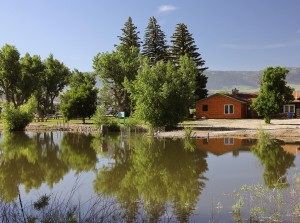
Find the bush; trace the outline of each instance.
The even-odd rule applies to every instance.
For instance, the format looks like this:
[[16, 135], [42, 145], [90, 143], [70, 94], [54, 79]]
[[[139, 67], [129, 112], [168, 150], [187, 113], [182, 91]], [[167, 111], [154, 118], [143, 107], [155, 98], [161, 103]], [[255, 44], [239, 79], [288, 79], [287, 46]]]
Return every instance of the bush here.
[[27, 109], [17, 108], [13, 108], [15, 107], [11, 104], [6, 103], [3, 107], [3, 111], [1, 116], [3, 124], [4, 130], [9, 131], [24, 131], [27, 125], [33, 120], [33, 116], [32, 113], [29, 113], [25, 110]]
[[93, 117], [95, 124], [98, 129], [101, 129], [101, 126], [104, 125], [108, 125], [109, 123], [109, 121], [106, 115], [106, 109], [102, 107], [98, 107]]
[[127, 127], [133, 128], [137, 127], [140, 123], [141, 122], [137, 119], [132, 117], [128, 117], [130, 118], [126, 118], [125, 125]]

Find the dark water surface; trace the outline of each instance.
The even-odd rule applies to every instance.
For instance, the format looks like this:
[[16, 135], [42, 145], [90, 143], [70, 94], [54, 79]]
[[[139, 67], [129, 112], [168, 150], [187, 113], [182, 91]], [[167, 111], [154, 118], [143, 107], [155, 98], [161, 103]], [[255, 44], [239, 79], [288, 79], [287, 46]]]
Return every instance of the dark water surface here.
[[[16, 200], [20, 191], [21, 196], [25, 202], [30, 202], [45, 194], [58, 197], [72, 196], [75, 203], [79, 200], [83, 204], [96, 194], [100, 194], [107, 198], [115, 198], [124, 212], [124, 218], [128, 221], [137, 221], [146, 217], [151, 222], [160, 221], [165, 222], [169, 219], [173, 222], [233, 222], [231, 214], [231, 206], [235, 201], [222, 193], [231, 193], [245, 184], [251, 184], [261, 183], [272, 189], [279, 178], [283, 185], [289, 180], [288, 176], [300, 166], [300, 143], [287, 143], [279, 142], [273, 145], [259, 145], [255, 139], [217, 138], [188, 140], [152, 139], [140, 134], [126, 134], [110, 135], [104, 138], [92, 135], [75, 133], [57, 132], [36, 133], [28, 132], [26, 133], [1, 134], [0, 153], [0, 196], [2, 201], [9, 202]], [[252, 149], [256, 146], [264, 149]]]

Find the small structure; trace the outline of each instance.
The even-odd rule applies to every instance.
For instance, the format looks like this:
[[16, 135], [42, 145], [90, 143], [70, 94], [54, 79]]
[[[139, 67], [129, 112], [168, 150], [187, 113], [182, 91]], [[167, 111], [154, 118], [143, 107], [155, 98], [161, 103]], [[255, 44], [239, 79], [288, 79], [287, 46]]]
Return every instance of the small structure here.
[[283, 108], [282, 112], [287, 115], [288, 118], [288, 114], [291, 114], [291, 117], [289, 118], [296, 117], [300, 117], [300, 92], [293, 92], [294, 99], [291, 103], [287, 104], [284, 105]]
[[250, 104], [251, 106], [252, 101], [259, 95], [255, 93], [239, 93], [238, 89], [233, 89], [231, 94], [223, 94], [217, 93], [198, 101], [196, 104], [196, 118], [202, 118], [225, 119], [232, 119], [249, 118], [256, 117], [256, 113], [252, 110]]

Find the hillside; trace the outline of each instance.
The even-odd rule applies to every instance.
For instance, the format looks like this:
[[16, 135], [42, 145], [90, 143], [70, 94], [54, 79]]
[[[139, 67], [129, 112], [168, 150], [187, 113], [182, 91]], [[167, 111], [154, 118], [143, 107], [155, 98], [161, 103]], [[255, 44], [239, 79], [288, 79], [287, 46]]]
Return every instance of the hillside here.
[[[260, 84], [260, 79], [263, 71], [213, 71], [208, 70], [204, 73], [208, 77], [207, 88], [211, 93], [219, 91], [230, 91], [235, 88], [239, 89], [241, 91], [245, 92], [258, 91]], [[295, 68], [288, 68], [290, 72], [287, 75], [287, 83], [297, 91], [300, 91], [300, 67]]]

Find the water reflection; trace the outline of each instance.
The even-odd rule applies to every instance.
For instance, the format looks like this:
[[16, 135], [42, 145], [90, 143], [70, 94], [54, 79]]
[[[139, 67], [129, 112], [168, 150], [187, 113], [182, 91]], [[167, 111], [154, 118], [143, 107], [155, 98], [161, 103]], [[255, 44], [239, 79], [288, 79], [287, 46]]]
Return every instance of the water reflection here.
[[7, 202], [15, 200], [19, 193], [19, 185], [24, 185], [27, 193], [33, 188], [38, 189], [44, 182], [51, 188], [61, 180], [70, 170], [74, 170], [78, 173], [84, 171], [89, 171], [95, 168], [97, 161], [96, 153], [91, 144], [92, 136], [90, 135], [70, 133], [64, 133], [61, 142], [55, 142], [53, 132], [31, 134], [33, 135], [31, 136], [23, 132], [17, 132], [13, 133], [6, 133], [3, 135], [3, 139], [0, 145], [1, 152], [0, 157], [0, 193], [1, 199]]
[[238, 156], [240, 151], [250, 151], [252, 146], [256, 143], [256, 139], [235, 138], [229, 137], [225, 137], [227, 138], [202, 138], [196, 139], [196, 145], [199, 149], [207, 151], [215, 155], [220, 156], [227, 153], [232, 152], [233, 156], [236, 157]]
[[67, 165], [58, 158], [59, 147], [53, 140], [53, 133], [39, 133], [32, 137], [30, 137], [23, 132], [18, 132], [16, 133], [5, 133], [2, 141], [0, 145], [2, 152], [0, 156], [1, 161], [0, 164], [0, 188], [2, 201], [13, 201], [18, 196], [19, 190], [18, 188], [20, 184], [24, 184], [26, 192], [28, 192], [33, 188], [39, 188], [42, 183], [46, 183], [50, 188], [61, 179], [68, 171]]
[[[69, 133], [28, 133], [21, 132], [17, 133], [5, 133], [0, 144], [0, 199], [8, 202], [15, 200], [18, 196], [20, 184], [24, 186], [27, 193], [34, 188], [39, 189], [43, 182], [51, 188], [56, 184], [63, 180], [67, 173], [72, 170], [76, 173], [87, 172], [94, 177], [91, 181], [83, 183], [93, 184], [94, 191], [105, 195], [110, 198], [116, 198], [122, 210], [122, 218], [129, 222], [141, 221], [152, 222], [158, 222], [169, 214], [176, 217], [179, 222], [188, 222], [195, 211], [198, 202], [207, 202], [201, 200], [203, 196], [202, 191], [209, 183], [206, 177], [210, 166], [208, 153], [213, 154], [219, 165], [223, 165], [222, 155], [232, 153], [234, 158], [228, 156], [231, 160], [239, 161], [240, 152], [247, 152], [253, 158], [250, 151], [256, 156], [264, 168], [263, 177], [266, 185], [273, 188], [276, 183], [280, 182], [282, 186], [288, 186], [286, 178], [287, 170], [294, 165], [295, 155], [288, 153], [284, 149], [291, 150], [291, 146], [283, 146], [280, 142], [265, 136], [260, 136], [258, 140], [252, 139], [224, 138], [213, 138], [190, 140], [162, 140], [152, 139], [138, 135], [110, 135], [106, 137], [101, 137], [87, 134]], [[237, 168], [232, 173], [224, 167], [225, 171], [238, 175], [242, 172]], [[105, 163], [99, 163], [99, 157], [105, 157]], [[295, 144], [291, 151], [298, 151], [299, 146]]]
[[[169, 204], [172, 204], [174, 212], [180, 222], [187, 222], [195, 207], [198, 197], [205, 186], [205, 179], [204, 174], [208, 169], [207, 163], [205, 159], [207, 156], [206, 152], [199, 150], [193, 151], [185, 149], [182, 141], [177, 140], [173, 141], [160, 141], [148, 139], [146, 140], [137, 140], [131, 143], [135, 148], [127, 152], [124, 160], [119, 160], [110, 168], [104, 167], [98, 171], [94, 184], [95, 191], [110, 196], [116, 196], [121, 205], [124, 210], [124, 217], [128, 222], [136, 221], [139, 209], [143, 207], [145, 220], [151, 222], [157, 222], [165, 213]], [[115, 156], [121, 158], [119, 148], [115, 149]]]
[[285, 152], [281, 145], [279, 141], [274, 139], [267, 133], [260, 131], [258, 139], [256, 144], [253, 148], [252, 151], [255, 156], [257, 156], [264, 168], [263, 178], [266, 185], [270, 188], [278, 187], [282, 188], [286, 188], [288, 185], [286, 175], [288, 169], [294, 166], [295, 155], [291, 153]]
[[64, 133], [61, 143], [62, 152], [60, 153], [60, 157], [63, 162], [71, 169], [76, 171], [76, 173], [79, 173], [84, 171], [87, 172], [93, 170], [96, 165], [97, 161], [96, 151], [94, 149], [92, 145], [92, 141], [95, 137], [89, 134], [88, 135], [75, 133]]

